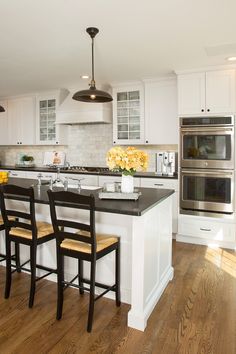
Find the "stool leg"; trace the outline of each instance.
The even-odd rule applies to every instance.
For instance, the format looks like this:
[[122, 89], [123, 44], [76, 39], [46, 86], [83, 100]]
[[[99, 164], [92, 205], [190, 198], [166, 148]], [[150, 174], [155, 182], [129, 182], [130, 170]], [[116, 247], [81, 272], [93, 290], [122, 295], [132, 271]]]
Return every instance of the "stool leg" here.
[[58, 249], [57, 254], [57, 273], [58, 271], [57, 280], [58, 293], [57, 300], [57, 314], [56, 316], [57, 320], [60, 320], [62, 316], [63, 304], [63, 299], [64, 295], [63, 292], [64, 284], [63, 286], [64, 276], [64, 257], [60, 252]]
[[31, 277], [31, 282], [30, 293], [29, 304], [29, 308], [32, 308], [33, 306], [35, 293], [36, 277], [36, 255], [37, 245], [33, 243], [33, 244], [30, 245], [30, 259]]
[[115, 259], [115, 267], [116, 267], [115, 271], [115, 275], [116, 293], [116, 305], [119, 306], [120, 306], [121, 303], [120, 298], [120, 242], [118, 242], [118, 245], [116, 250]]
[[[78, 260], [78, 274], [79, 286], [83, 287], [83, 282], [81, 280], [83, 277], [83, 260], [79, 259]], [[80, 294], [84, 294], [84, 290], [80, 288], [80, 290], [79, 288]]]
[[87, 332], [91, 332], [92, 328], [93, 319], [94, 309], [94, 305], [95, 299], [94, 301], [95, 293], [95, 279], [96, 265], [96, 261], [93, 260], [91, 263], [90, 278], [90, 295], [89, 308], [88, 321], [87, 328]]
[[8, 235], [6, 235], [6, 275], [5, 292], [5, 297], [6, 299], [9, 298], [10, 294], [11, 284], [11, 242]]
[[20, 263], [20, 250], [19, 243], [15, 242], [15, 255], [16, 269], [19, 274], [21, 272]]

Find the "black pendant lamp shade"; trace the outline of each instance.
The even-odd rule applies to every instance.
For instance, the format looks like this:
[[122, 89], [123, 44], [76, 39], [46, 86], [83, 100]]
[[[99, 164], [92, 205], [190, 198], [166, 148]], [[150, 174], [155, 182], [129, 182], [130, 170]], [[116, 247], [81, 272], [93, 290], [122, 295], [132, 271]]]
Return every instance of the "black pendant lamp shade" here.
[[2, 112], [6, 112], [5, 111], [4, 107], [0, 105], [0, 113]]
[[98, 29], [93, 27], [90, 27], [86, 29], [87, 32], [90, 36], [92, 40], [92, 78], [90, 84], [89, 83], [90, 88], [86, 90], [82, 90], [75, 93], [72, 98], [75, 100], [84, 102], [88, 102], [92, 103], [92, 102], [96, 103], [100, 103], [109, 102], [113, 100], [112, 96], [108, 93], [104, 91], [98, 90], [96, 89], [94, 77], [94, 38], [99, 31]]

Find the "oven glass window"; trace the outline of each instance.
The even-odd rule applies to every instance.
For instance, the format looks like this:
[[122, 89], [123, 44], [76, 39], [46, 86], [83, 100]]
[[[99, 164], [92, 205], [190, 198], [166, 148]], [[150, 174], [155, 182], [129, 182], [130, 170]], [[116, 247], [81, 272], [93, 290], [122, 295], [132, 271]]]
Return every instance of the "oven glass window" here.
[[182, 126], [202, 126], [221, 125], [231, 125], [233, 124], [232, 117], [228, 116], [224, 117], [204, 117], [182, 118]]
[[219, 203], [231, 203], [231, 179], [229, 178], [208, 177], [192, 176], [183, 176], [183, 199], [186, 200], [206, 202]]
[[231, 160], [231, 135], [183, 135], [183, 159], [202, 160]]

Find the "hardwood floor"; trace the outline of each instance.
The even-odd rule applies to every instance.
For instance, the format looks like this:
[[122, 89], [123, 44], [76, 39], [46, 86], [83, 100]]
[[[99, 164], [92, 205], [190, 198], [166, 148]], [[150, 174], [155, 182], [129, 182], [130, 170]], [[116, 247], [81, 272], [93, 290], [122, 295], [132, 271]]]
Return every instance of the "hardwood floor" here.
[[29, 276], [25, 274], [14, 274], [11, 297], [7, 300], [3, 299], [3, 294], [5, 275], [5, 268], [0, 266], [0, 353], [32, 354], [43, 353], [92, 353], [157, 354], [161, 353], [166, 354], [236, 354], [236, 252], [221, 249], [217, 250], [206, 247], [173, 242], [173, 259], [175, 275], [156, 307], [148, 322], [148, 326], [144, 333], [127, 327], [126, 322], [129, 305], [123, 304], [118, 309], [113, 301], [103, 298], [96, 303], [93, 331], [90, 335], [86, 331], [88, 295], [80, 296], [76, 289], [66, 289], [63, 316], [61, 321], [55, 320], [56, 298], [56, 284], [45, 280], [38, 283], [35, 304], [32, 310], [27, 307], [29, 288]]

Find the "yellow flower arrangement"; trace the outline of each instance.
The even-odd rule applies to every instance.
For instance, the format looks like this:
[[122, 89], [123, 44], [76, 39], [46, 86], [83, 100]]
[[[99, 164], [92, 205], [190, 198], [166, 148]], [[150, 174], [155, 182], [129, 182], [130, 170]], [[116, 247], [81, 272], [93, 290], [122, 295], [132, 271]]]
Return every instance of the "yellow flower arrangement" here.
[[147, 169], [148, 165], [148, 161], [149, 159], [148, 154], [143, 151], [139, 150], [134, 147], [128, 147], [125, 149], [122, 148], [117, 146], [110, 149], [107, 154], [106, 161], [108, 166], [110, 170], [121, 172], [125, 175], [134, 175], [134, 173], [138, 170], [144, 171]]

